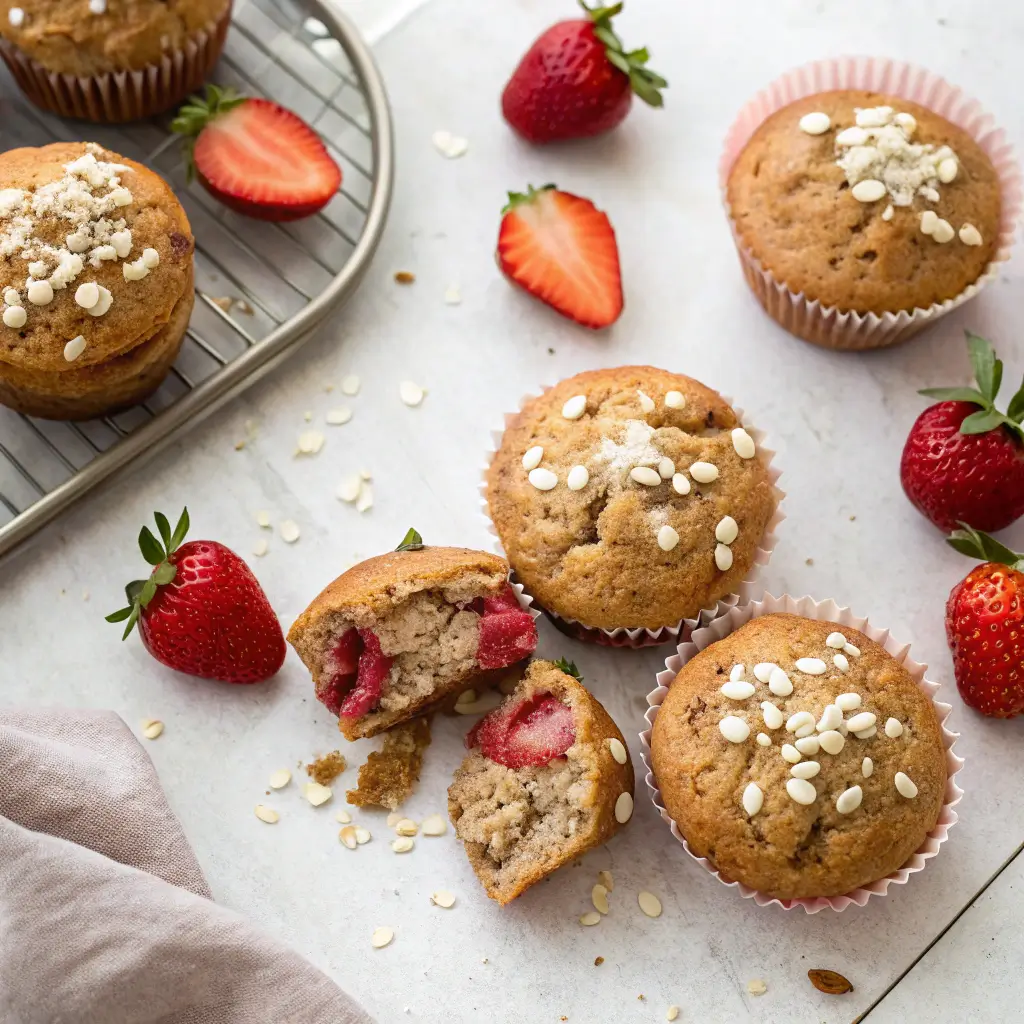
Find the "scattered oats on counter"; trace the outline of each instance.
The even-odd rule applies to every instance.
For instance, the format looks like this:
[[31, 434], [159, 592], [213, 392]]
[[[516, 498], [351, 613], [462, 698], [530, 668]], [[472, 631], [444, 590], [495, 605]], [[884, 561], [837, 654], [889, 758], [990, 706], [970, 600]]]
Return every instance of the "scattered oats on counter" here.
[[254, 812], [258, 819], [267, 824], [276, 824], [279, 820], [279, 815], [277, 811], [259, 803], [255, 808]]
[[282, 539], [289, 544], [293, 544], [300, 538], [301, 532], [299, 526], [295, 521], [289, 519], [281, 521], [279, 528]]
[[156, 719], [144, 719], [142, 722], [142, 730], [144, 737], [150, 740], [154, 740], [160, 737], [164, 731], [164, 723]]
[[328, 411], [325, 416], [325, 420], [328, 425], [335, 426], [345, 425], [352, 419], [353, 413], [351, 409], [346, 407], [337, 407]]
[[290, 782], [292, 777], [291, 772], [287, 769], [281, 769], [276, 771], [271, 775], [268, 783], [271, 789], [278, 790], [287, 786]]
[[389, 927], [379, 927], [374, 930], [371, 939], [371, 943], [374, 948], [383, 948], [390, 944], [394, 938], [394, 930]]
[[433, 133], [432, 138], [433, 146], [447, 159], [456, 159], [462, 156], [467, 152], [469, 145], [468, 140], [445, 130], [438, 130]]
[[457, 305], [462, 302], [461, 291], [458, 285], [450, 285], [445, 291], [444, 296], [444, 300], [447, 305]]
[[754, 996], [763, 995], [767, 990], [767, 985], [762, 979], [753, 979], [747, 983], [747, 989], [748, 993]]
[[311, 430], [301, 433], [298, 439], [296, 455], [314, 455], [319, 453], [324, 445], [325, 439], [324, 435], [320, 432], [315, 430]]
[[438, 890], [431, 895], [430, 899], [433, 904], [441, 908], [448, 909], [454, 906], [455, 902], [455, 896], [450, 892], [443, 890]]
[[311, 805], [315, 807], [319, 807], [327, 802], [332, 798], [333, 794], [330, 788], [319, 783], [311, 781], [303, 785], [303, 794]]
[[654, 894], [647, 891], [641, 891], [638, 895], [638, 904], [643, 913], [648, 917], [652, 918], [656, 918], [660, 916], [662, 912], [662, 905], [660, 901]]
[[339, 809], [335, 815], [335, 821], [341, 824], [351, 824], [352, 819], [349, 813], [343, 809]]
[[399, 386], [399, 392], [402, 402], [409, 407], [418, 407], [422, 402], [426, 393], [424, 389], [412, 381], [402, 381]]
[[269, 541], [264, 537], [260, 537], [254, 544], [252, 552], [255, 557], [263, 557], [268, 553], [269, 547]]
[[341, 386], [342, 393], [350, 397], [358, 394], [361, 386], [361, 379], [356, 375], [347, 375], [342, 379]]
[[441, 814], [433, 814], [424, 819], [420, 828], [422, 835], [434, 837], [444, 835], [447, 831], [447, 822]]

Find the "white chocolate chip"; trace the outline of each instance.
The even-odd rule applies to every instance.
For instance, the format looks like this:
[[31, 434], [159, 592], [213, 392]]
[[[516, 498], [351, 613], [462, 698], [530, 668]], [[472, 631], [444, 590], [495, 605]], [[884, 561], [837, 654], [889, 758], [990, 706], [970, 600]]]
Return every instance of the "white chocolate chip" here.
[[753, 668], [753, 674], [760, 682], [765, 683], [769, 682], [773, 671], [779, 667], [773, 663], [764, 662], [755, 664]]
[[279, 820], [279, 815], [277, 811], [264, 805], [259, 804], [255, 807], [254, 812], [258, 819], [268, 824], [276, 824]]
[[806, 806], [813, 804], [818, 796], [815, 788], [807, 779], [791, 778], [786, 783], [787, 794], [797, 803]]
[[34, 305], [43, 306], [48, 304], [53, 300], [54, 294], [53, 289], [49, 281], [45, 280], [34, 280], [26, 286], [26, 296], [28, 301]]
[[901, 112], [894, 115], [893, 121], [903, 129], [905, 134], [908, 138], [914, 133], [917, 127], [917, 122], [915, 117], [909, 113], [905, 112]]
[[832, 632], [827, 637], [825, 642], [828, 647], [838, 650], [841, 650], [845, 644], [846, 640], [845, 636], [839, 632]]
[[841, 653], [836, 653], [833, 657], [833, 664], [838, 670], [844, 673], [849, 672], [849, 663], [845, 655]]
[[340, 387], [343, 394], [350, 396], [354, 396], [358, 394], [361, 384], [360, 378], [356, 375], [346, 375], [342, 380]]
[[411, 381], [402, 381], [399, 386], [399, 394], [402, 402], [409, 407], [416, 407], [420, 405], [425, 397], [425, 390], [417, 384]]
[[940, 218], [931, 234], [934, 241], [941, 244], [949, 243], [955, 236], [956, 232], [948, 221]]
[[154, 248], [148, 247], [143, 250], [141, 257], [142, 262], [145, 267], [150, 270], [154, 269], [160, 264], [160, 257], [159, 252]]
[[745, 668], [743, 664], [734, 664], [730, 672], [730, 681], [736, 682], [743, 679], [745, 672]]
[[328, 425], [335, 426], [345, 425], [353, 418], [353, 412], [350, 408], [344, 407], [337, 407], [327, 411], [325, 416], [325, 420]]
[[742, 807], [749, 817], [753, 817], [762, 809], [764, 800], [763, 790], [754, 782], [750, 782], [745, 788], [742, 795]]
[[773, 666], [768, 683], [769, 689], [774, 695], [783, 697], [791, 695], [793, 691], [793, 685], [788, 675], [782, 669], [777, 666]]
[[874, 725], [865, 730], [857, 731], [854, 732], [854, 736], [858, 739], [865, 740], [873, 738], [877, 733], [877, 726]]
[[632, 480], [642, 485], [651, 487], [660, 485], [662, 482], [662, 478], [657, 470], [651, 468], [646, 466], [638, 466], [631, 469], [629, 475]]
[[828, 730], [820, 734], [818, 738], [822, 750], [831, 755], [835, 755], [841, 752], [845, 744], [845, 737], [837, 730]]
[[543, 458], [544, 450], [542, 446], [533, 446], [525, 452], [522, 458], [522, 466], [527, 471], [531, 471], [539, 466]]
[[617, 737], [610, 737], [608, 741], [609, 750], [614, 760], [621, 765], [626, 764], [628, 759], [628, 755], [624, 745]]
[[669, 390], [665, 396], [665, 405], [669, 408], [678, 410], [684, 408], [686, 403], [684, 394], [677, 390]]
[[91, 316], [96, 317], [103, 316], [108, 312], [112, 304], [112, 292], [101, 284], [98, 288], [99, 294], [99, 298], [96, 304], [88, 311]]
[[25, 23], [25, 13], [23, 9], [19, 7], [12, 7], [8, 13], [8, 20], [10, 25], [15, 28], [19, 28]]
[[94, 282], [86, 282], [76, 288], [74, 299], [77, 305], [84, 309], [90, 310], [98, 303], [100, 295], [98, 285]]
[[695, 461], [689, 468], [690, 476], [696, 481], [700, 483], [710, 483], [716, 480], [719, 475], [719, 470], [714, 464], [703, 461]]
[[894, 218], [894, 206], [890, 203], [885, 208], [881, 216], [883, 221], [889, 222]]
[[672, 551], [679, 543], [679, 534], [670, 524], [665, 524], [660, 527], [657, 536], [657, 542], [661, 550], [668, 552]]
[[309, 781], [303, 787], [303, 793], [308, 802], [315, 807], [321, 806], [332, 798], [332, 790], [328, 787], [320, 784], [314, 781]]
[[340, 500], [351, 503], [356, 501], [359, 495], [363, 485], [363, 481], [358, 474], [352, 474], [344, 479], [338, 487], [336, 491], [336, 497]]
[[868, 142], [869, 138], [868, 134], [860, 127], [851, 126], [837, 134], [835, 141], [838, 146], [850, 147], [861, 146]]
[[615, 818], [618, 823], [624, 824], [630, 820], [633, 812], [634, 803], [632, 795], [628, 792], [622, 792], [617, 799], [615, 804], [614, 813]]
[[852, 187], [851, 192], [853, 198], [863, 203], [875, 202], [883, 198], [887, 192], [884, 182], [874, 179], [866, 179], [859, 182]]
[[856, 733], [867, 730], [876, 724], [876, 715], [870, 712], [865, 711], [857, 714], [846, 720], [846, 724], [850, 732]]
[[8, 287], [3, 290], [3, 301], [10, 306], [16, 306], [21, 304], [20, 294], [16, 288]]
[[826, 706], [817, 724], [817, 731], [822, 732], [829, 731], [837, 729], [842, 719], [842, 712], [837, 705], [831, 704]]
[[[438, 130], [433, 133], [432, 140], [433, 144], [440, 154], [447, 159], [456, 159], [464, 155], [468, 151], [469, 143], [466, 138], [456, 135], [446, 130]], [[333, 40], [323, 40], [324, 43]]]
[[421, 834], [425, 836], [434, 837], [440, 836], [445, 834], [447, 830], [447, 822], [443, 816], [439, 814], [433, 814], [424, 819], [420, 827]]
[[82, 355], [86, 347], [86, 342], [84, 336], [79, 335], [67, 342], [64, 348], [64, 357], [67, 362], [74, 362]]
[[958, 233], [959, 238], [962, 243], [969, 246], [980, 246], [984, 243], [981, 233], [973, 224], [965, 223], [960, 229]]
[[920, 230], [927, 235], [931, 235], [937, 226], [939, 220], [938, 216], [934, 211], [926, 210], [920, 214]]
[[801, 117], [799, 121], [799, 126], [800, 130], [807, 134], [814, 136], [822, 135], [831, 128], [831, 120], [828, 114], [820, 111], [814, 111], [806, 114]]
[[[119, 259], [124, 259], [130, 254], [132, 246], [132, 233], [128, 228], [124, 230], [112, 233], [110, 237], [110, 244], [114, 247], [116, 255]], [[76, 249], [72, 251], [85, 251]]]
[[[124, 262], [122, 265], [123, 278], [127, 281], [132, 282], [141, 280], [149, 274], [149, 269], [139, 260], [131, 262]], [[110, 247], [115, 256], [117, 252]]]
[[745, 681], [728, 681], [720, 688], [720, 692], [730, 700], [741, 701], [753, 696], [755, 689], [753, 685]]
[[649, 918], [656, 918], [660, 916], [662, 912], [662, 905], [659, 899], [653, 894], [647, 891], [640, 891], [638, 894], [638, 904], [642, 912]]
[[255, 557], [263, 557], [269, 552], [269, 541], [265, 538], [260, 538], [254, 543], [252, 552]]
[[884, 728], [885, 735], [889, 738], [895, 739], [901, 736], [904, 730], [902, 723], [897, 718], [889, 717], [886, 722]]
[[571, 468], [566, 479], [567, 487], [572, 491], [578, 491], [586, 487], [589, 482], [589, 471], [584, 465], [576, 465]]
[[813, 735], [808, 735], [795, 740], [794, 746], [805, 756], [814, 756], [818, 754], [820, 749], [820, 741], [818, 737]]
[[5, 326], [12, 329], [19, 329], [24, 326], [27, 321], [27, 314], [24, 308], [20, 306], [9, 306], [4, 309], [2, 320]]
[[719, 724], [719, 728], [722, 735], [728, 742], [735, 743], [743, 743], [748, 737], [750, 732], [750, 728], [746, 721], [738, 716], [728, 715], [723, 718]]
[[775, 730], [781, 728], [785, 721], [785, 717], [782, 711], [772, 702], [766, 701], [761, 703], [762, 714], [765, 726], [770, 730]]
[[654, 411], [656, 406], [654, 401], [646, 393], [639, 389], [637, 393], [642, 412], [646, 414]]
[[861, 768], [862, 774], [865, 778], [869, 778], [873, 772], [873, 760], [869, 757], [865, 757], [862, 762]]
[[861, 706], [861, 697], [859, 693], [853, 692], [847, 692], [839, 695], [835, 700], [835, 704], [843, 712], [855, 710]]
[[796, 732], [808, 724], [813, 725], [815, 720], [813, 714], [807, 711], [800, 711], [790, 716], [786, 723], [786, 728], [788, 732]]
[[783, 758], [787, 761], [793, 764], [797, 763], [802, 759], [802, 755], [796, 747], [788, 743], [783, 745], [780, 752]]
[[858, 808], [861, 804], [863, 796], [863, 791], [860, 785], [855, 785], [843, 791], [836, 800], [835, 805], [838, 813], [845, 815], [851, 813]]
[[749, 433], [741, 427], [737, 427], [732, 430], [731, 437], [734, 449], [739, 457], [745, 460], [749, 460], [755, 456], [756, 452], [755, 442]]
[[116, 187], [108, 193], [108, 198], [113, 202], [116, 207], [124, 207], [130, 205], [132, 201], [132, 194], [127, 188], [121, 187]]
[[944, 184], [951, 183], [957, 177], [958, 171], [958, 164], [956, 159], [952, 157], [946, 157], [939, 162], [936, 171], [939, 181]]
[[576, 395], [565, 402], [562, 408], [562, 416], [569, 420], [576, 420], [580, 418], [586, 410], [586, 405], [587, 399], [585, 395]]
[[281, 769], [274, 772], [270, 777], [268, 784], [271, 789], [278, 790], [283, 788], [288, 785], [292, 777], [291, 772], [287, 769]]
[[153, 719], [145, 719], [142, 723], [142, 732], [145, 738], [152, 740], [159, 738], [164, 733], [164, 723], [159, 720]]
[[716, 527], [715, 534], [717, 540], [723, 544], [730, 545], [735, 541], [738, 535], [738, 525], [733, 517], [727, 515], [720, 520]]
[[675, 474], [675, 466], [672, 460], [667, 457], [662, 457], [657, 466], [659, 474], [663, 480], [671, 480]]
[[860, 649], [851, 643], [847, 642], [843, 648], [845, 654], [852, 657], [859, 657], [861, 653]]
[[558, 479], [555, 473], [545, 468], [541, 467], [530, 471], [528, 478], [531, 485], [537, 489], [543, 491], [550, 491], [557, 485]]
[[44, 278], [47, 273], [46, 262], [39, 260], [28, 263], [28, 269], [29, 275], [34, 278], [39, 279]]
[[282, 539], [289, 544], [295, 543], [300, 538], [300, 529], [297, 523], [292, 520], [288, 519], [283, 521], [279, 524], [279, 529]]
[[371, 945], [376, 949], [384, 948], [390, 944], [394, 938], [394, 931], [389, 927], [378, 927], [373, 932], [371, 938]]
[[757, 734], [756, 741], [759, 745], [766, 747], [771, 745], [771, 739], [766, 733], [761, 732]]
[[865, 108], [857, 110], [855, 117], [857, 125], [862, 128], [878, 128], [889, 124], [892, 119], [893, 108], [885, 106], [870, 108]]
[[686, 495], [690, 493], [691, 487], [689, 480], [683, 473], [675, 473], [672, 479], [672, 486], [674, 491], [681, 495]]
[[794, 764], [790, 770], [790, 775], [794, 778], [808, 780], [818, 775], [821, 768], [820, 763], [816, 761], [808, 761]]
[[814, 658], [801, 658], [796, 661], [795, 666], [798, 671], [808, 675], [822, 675], [828, 670], [825, 662], [820, 659]]
[[733, 564], [733, 555], [729, 546], [719, 543], [715, 549], [715, 563], [719, 570], [724, 572], [729, 570]]

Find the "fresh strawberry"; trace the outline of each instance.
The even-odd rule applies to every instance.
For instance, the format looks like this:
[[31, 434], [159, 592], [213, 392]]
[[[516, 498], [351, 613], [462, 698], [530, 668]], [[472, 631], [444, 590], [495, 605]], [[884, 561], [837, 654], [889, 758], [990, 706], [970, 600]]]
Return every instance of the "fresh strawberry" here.
[[591, 9], [581, 0], [580, 4], [588, 17], [559, 22], [540, 35], [522, 59], [502, 93], [502, 113], [511, 127], [530, 142], [537, 143], [597, 135], [613, 129], [628, 115], [634, 91], [648, 105], [659, 108], [664, 103], [660, 91], [668, 82], [645, 66], [650, 56], [645, 48], [627, 52], [611, 25], [611, 19], [622, 11], [623, 3]]
[[154, 567], [149, 578], [127, 585], [128, 606], [106, 617], [108, 622], [127, 622], [122, 639], [126, 639], [138, 621], [143, 645], [156, 660], [169, 667], [194, 676], [239, 684], [257, 683], [272, 677], [283, 665], [286, 648], [280, 624], [262, 588], [244, 561], [223, 545], [209, 540], [182, 543], [190, 525], [186, 508], [172, 533], [168, 520], [160, 513], [155, 514], [160, 541], [144, 526], [138, 540], [144, 559]]
[[901, 482], [910, 501], [933, 523], [946, 533], [964, 522], [979, 530], [994, 531], [1005, 528], [1024, 514], [1024, 432], [1020, 426], [1024, 411], [1024, 383], [1013, 397], [1005, 414], [994, 406], [1001, 385], [1003, 366], [986, 339], [967, 333], [970, 357], [978, 387], [926, 388], [921, 394], [942, 400], [924, 411], [913, 425], [903, 451], [901, 462]]
[[471, 732], [467, 738], [467, 744], [471, 747], [478, 745], [484, 756], [511, 769], [543, 766], [564, 754], [575, 741], [575, 726], [571, 709], [551, 694], [538, 694], [527, 700], [514, 701], [510, 699], [486, 716]]
[[497, 257], [500, 268], [512, 281], [563, 315], [589, 328], [600, 329], [616, 321], [624, 308], [618, 252], [615, 234], [607, 215], [597, 209], [591, 201], [556, 189], [555, 185], [544, 185], [539, 190], [529, 185], [527, 193], [509, 193], [509, 203], [504, 207], [497, 248]]
[[244, 215], [268, 221], [290, 221], [310, 216], [323, 208], [340, 188], [342, 174], [314, 130], [290, 111], [269, 100], [243, 97], [232, 90], [208, 85], [205, 98], [194, 95], [180, 110], [170, 128], [187, 139], [189, 181], [195, 174], [206, 189], [223, 204]]
[[988, 717], [1011, 718], [1024, 713], [1024, 555], [1017, 554], [987, 535], [965, 526], [949, 537], [949, 543], [960, 552], [986, 561], [952, 589], [947, 603], [945, 624], [948, 643], [952, 653], [957, 687], [964, 702]]

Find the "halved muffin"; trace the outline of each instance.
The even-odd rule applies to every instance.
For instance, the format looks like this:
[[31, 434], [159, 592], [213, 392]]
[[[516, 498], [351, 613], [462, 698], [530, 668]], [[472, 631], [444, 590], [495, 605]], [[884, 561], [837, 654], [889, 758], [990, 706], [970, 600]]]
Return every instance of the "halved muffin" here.
[[523, 608], [508, 581], [509, 565], [496, 555], [465, 549], [419, 545], [372, 558], [355, 565], [329, 585], [294, 623], [287, 637], [313, 676], [318, 699], [339, 718], [339, 730], [350, 740], [371, 736], [430, 709], [452, 693], [480, 683], [528, 657], [537, 646], [535, 618]]
[[500, 706], [479, 722], [466, 738], [471, 751], [456, 772], [449, 792], [449, 814], [472, 866], [489, 896], [504, 905], [556, 869], [611, 838], [632, 816], [634, 779], [632, 764], [620, 731], [602, 706], [575, 677], [553, 662], [533, 661], [517, 688]]

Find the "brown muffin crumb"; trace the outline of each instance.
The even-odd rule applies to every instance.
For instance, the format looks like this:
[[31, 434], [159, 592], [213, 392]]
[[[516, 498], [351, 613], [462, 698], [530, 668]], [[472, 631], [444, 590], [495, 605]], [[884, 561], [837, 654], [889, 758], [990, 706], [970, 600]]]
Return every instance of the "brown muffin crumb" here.
[[430, 717], [423, 717], [399, 725], [385, 732], [383, 748], [370, 754], [365, 764], [360, 767], [357, 788], [346, 793], [348, 802], [357, 806], [378, 806], [395, 811], [412, 793], [419, 779], [424, 753], [431, 741]]
[[312, 763], [306, 766], [307, 775], [316, 782], [324, 786], [330, 785], [347, 767], [346, 759], [339, 751], [335, 750], [317, 759]]

